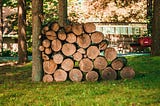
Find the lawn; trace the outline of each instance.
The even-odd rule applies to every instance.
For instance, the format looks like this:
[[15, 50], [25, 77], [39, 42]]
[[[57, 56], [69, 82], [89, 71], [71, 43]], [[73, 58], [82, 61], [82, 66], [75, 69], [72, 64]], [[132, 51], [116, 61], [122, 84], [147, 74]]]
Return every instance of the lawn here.
[[6, 66], [0, 67], [0, 106], [160, 106], [160, 57], [140, 56], [127, 56], [128, 61], [128, 65], [132, 66], [135, 70], [136, 74], [135, 78], [131, 80], [121, 80], [123, 79], [113, 81], [109, 81], [87, 82], [85, 81], [77, 83], [71, 82], [72, 81], [60, 82], [47, 83], [39, 82], [31, 82], [31, 68], [32, 64], [30, 62], [24, 66]]

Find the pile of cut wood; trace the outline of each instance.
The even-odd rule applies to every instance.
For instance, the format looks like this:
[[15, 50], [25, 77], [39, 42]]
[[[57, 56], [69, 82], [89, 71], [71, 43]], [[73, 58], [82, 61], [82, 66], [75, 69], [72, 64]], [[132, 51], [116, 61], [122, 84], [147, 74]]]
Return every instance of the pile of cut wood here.
[[114, 80], [118, 78], [118, 76], [121, 76], [121, 78], [126, 79], [130, 79], [134, 77], [136, 75], [132, 67], [126, 66], [127, 62], [127, 60], [126, 59], [121, 57], [117, 57], [117, 53], [115, 49], [110, 47], [108, 47], [108, 43], [107, 39], [106, 41], [102, 32], [96, 31], [96, 26], [92, 23], [85, 23], [81, 24], [77, 23], [71, 25], [67, 25], [64, 27], [60, 27], [58, 23], [56, 23], [56, 22], [51, 24], [44, 27], [43, 27], [42, 31], [42, 35], [40, 38], [42, 42], [40, 48], [39, 46], [39, 50], [42, 52], [43, 66], [44, 73], [43, 80], [44, 82], [61, 81], [65, 81], [68, 79], [75, 82], [83, 81], [84, 80], [93, 82], [99, 80]]

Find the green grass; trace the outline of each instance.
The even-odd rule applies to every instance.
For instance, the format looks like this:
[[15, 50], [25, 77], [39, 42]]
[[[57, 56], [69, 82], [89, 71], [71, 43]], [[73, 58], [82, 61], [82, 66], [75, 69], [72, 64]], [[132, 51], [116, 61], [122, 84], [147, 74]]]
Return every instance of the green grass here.
[[88, 82], [82, 81], [84, 82], [75, 83], [70, 81], [62, 82], [45, 83], [41, 82], [31, 82], [31, 62], [23, 67], [11, 66], [0, 67], [0, 106], [160, 106], [160, 57], [140, 56], [136, 57], [127, 57], [128, 61], [128, 65], [132, 66], [135, 70], [136, 74], [135, 78], [131, 80], [122, 80], [108, 81]]

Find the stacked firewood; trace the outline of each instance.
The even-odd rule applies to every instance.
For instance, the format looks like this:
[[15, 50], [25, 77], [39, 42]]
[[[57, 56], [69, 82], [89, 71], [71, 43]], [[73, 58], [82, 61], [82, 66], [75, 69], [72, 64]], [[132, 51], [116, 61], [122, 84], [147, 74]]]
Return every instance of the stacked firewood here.
[[76, 23], [62, 27], [60, 27], [58, 23], [55, 22], [51, 24], [43, 27], [42, 31], [42, 35], [40, 38], [42, 42], [40, 47], [39, 48], [39, 49], [42, 53], [43, 67], [44, 73], [43, 80], [44, 82], [61, 81], [65, 81], [68, 79], [75, 82], [79, 82], [83, 80], [89, 81], [93, 82], [101, 79], [106, 80], [113, 80], [117, 79], [119, 74], [124, 80], [125, 78], [129, 79], [134, 77], [135, 73], [133, 69], [133, 68], [126, 66], [127, 62], [128, 61], [124, 58], [117, 57], [117, 53], [115, 49], [111, 47], [108, 47], [108, 41], [104, 39], [104, 35], [102, 32], [96, 31], [96, 27], [94, 23], [84, 23], [82, 24]]

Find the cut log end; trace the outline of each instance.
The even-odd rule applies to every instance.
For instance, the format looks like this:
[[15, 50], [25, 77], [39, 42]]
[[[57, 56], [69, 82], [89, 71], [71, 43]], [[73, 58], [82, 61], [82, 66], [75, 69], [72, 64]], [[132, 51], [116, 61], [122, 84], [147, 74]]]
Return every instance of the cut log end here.
[[64, 60], [61, 65], [62, 69], [64, 69], [66, 71], [71, 71], [69, 70], [73, 69], [74, 65], [74, 61], [72, 59], [68, 58]]
[[90, 43], [91, 45], [91, 40], [89, 35], [87, 34], [83, 34], [82, 36], [78, 36], [77, 38], [77, 42], [78, 46], [82, 48], [86, 48], [89, 47]]
[[87, 57], [91, 59], [95, 59], [100, 53], [99, 49], [95, 46], [90, 46], [87, 50]]
[[43, 76], [43, 82], [53, 82], [53, 78], [52, 75], [47, 74]]
[[134, 69], [128, 66], [124, 67], [120, 72], [120, 76], [124, 79], [131, 79], [135, 77], [135, 73]]
[[86, 76], [86, 80], [90, 82], [94, 82], [97, 81], [99, 76], [97, 72], [95, 71], [91, 71], [87, 73]]
[[76, 82], [80, 82], [82, 80], [83, 76], [82, 72], [78, 69], [72, 69], [69, 73], [69, 77], [71, 81]]
[[58, 82], [66, 81], [67, 77], [67, 73], [63, 70], [61, 69], [57, 69], [54, 74], [54, 79], [57, 83]]
[[104, 34], [101, 32], [97, 31], [91, 34], [91, 39], [92, 43], [100, 43], [104, 38]]
[[81, 71], [86, 72], [92, 71], [93, 67], [93, 64], [91, 60], [87, 58], [84, 58], [80, 61], [79, 66]]
[[58, 53], [59, 54], [55, 54], [53, 57], [53, 61], [57, 64], [61, 64], [63, 62], [64, 56], [62, 54]]
[[94, 68], [99, 69], [97, 70], [101, 70], [105, 68], [106, 68], [107, 64], [107, 62], [105, 58], [105, 57], [100, 56], [96, 58], [93, 63], [94, 63]]
[[48, 61], [44, 61], [43, 64], [43, 69], [45, 73], [49, 74], [53, 74], [57, 68], [57, 64], [52, 60], [51, 59]]
[[115, 80], [117, 78], [117, 74], [115, 70], [110, 67], [106, 67], [106, 68], [102, 70], [102, 79], [107, 80]]
[[83, 26], [85, 31], [85, 32], [90, 33], [91, 33], [95, 32], [96, 28], [95, 24], [90, 22], [86, 23], [85, 22]]
[[62, 48], [62, 52], [65, 56], [69, 56], [73, 55], [76, 51], [76, 46], [73, 44], [67, 43], [63, 45]]
[[108, 61], [112, 61], [117, 57], [117, 53], [115, 49], [111, 47], [107, 48], [106, 48], [104, 53], [105, 57], [107, 60]]

